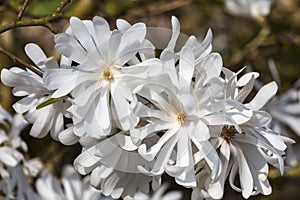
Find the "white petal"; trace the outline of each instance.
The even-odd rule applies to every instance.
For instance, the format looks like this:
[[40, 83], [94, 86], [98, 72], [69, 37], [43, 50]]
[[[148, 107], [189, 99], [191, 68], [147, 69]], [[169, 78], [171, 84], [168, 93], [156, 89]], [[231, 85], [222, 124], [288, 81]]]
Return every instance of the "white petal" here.
[[243, 197], [246, 198], [250, 198], [248, 197], [252, 194], [253, 186], [253, 180], [252, 175], [247, 162], [245, 158], [244, 154], [241, 150], [237, 148], [237, 158], [239, 165], [239, 173], [240, 181], [242, 192]]
[[276, 93], [278, 88], [276, 83], [274, 81], [267, 84], [261, 88], [253, 99], [249, 104], [254, 111], [257, 111], [263, 107]]
[[237, 96], [236, 95], [235, 99], [240, 102], [244, 102], [244, 101], [250, 93], [252, 90], [254, 85], [255, 77], [253, 76], [251, 77], [250, 78], [250, 79], [239, 92]]
[[96, 106], [97, 111], [96, 113], [100, 115], [98, 116], [96, 116], [96, 118], [97, 122], [104, 132], [110, 132], [111, 126], [110, 110], [108, 109], [110, 108], [109, 101], [109, 89], [107, 88], [103, 88], [100, 95], [100, 100], [98, 104]]
[[184, 47], [181, 51], [179, 63], [179, 83], [182, 88], [187, 87], [185, 88], [190, 89], [191, 81], [194, 73], [194, 69], [195, 61], [194, 55], [191, 49]]
[[229, 162], [230, 156], [230, 148], [227, 142], [224, 142], [220, 148], [220, 158], [222, 166], [221, 165], [222, 169], [220, 177], [217, 178], [216, 182], [211, 183], [213, 184], [209, 184], [208, 191], [209, 194], [215, 199], [220, 199], [223, 197], [224, 189], [224, 185], [226, 180], [227, 170]]
[[58, 136], [59, 141], [64, 144], [67, 145], [72, 145], [78, 142], [79, 138], [79, 137], [75, 135], [73, 131], [73, 127], [72, 126], [68, 128], [61, 132]]
[[253, 114], [251, 118], [247, 123], [247, 124], [251, 124], [251, 126], [256, 127], [262, 127], [266, 126], [271, 122], [272, 118], [270, 114], [266, 112], [262, 111], [257, 111], [259, 112], [253, 112]]
[[112, 85], [111, 89], [111, 93], [112, 101], [114, 102], [114, 106], [116, 113], [117, 118], [115, 119], [119, 121], [123, 130], [129, 130], [130, 128], [130, 124], [128, 118], [130, 114], [129, 103], [125, 97], [123, 96], [121, 92], [122, 88], [117, 87], [119, 86], [113, 87]]
[[[30, 131], [30, 135], [37, 138], [41, 138], [46, 136], [50, 130], [50, 129], [52, 126], [53, 122], [52, 111], [49, 106], [45, 106], [47, 107], [44, 107], [39, 110], [33, 111], [36, 113], [35, 116], [36, 117], [34, 121], [33, 125]], [[57, 141], [57, 137], [52, 139], [56, 139]]]
[[123, 48], [119, 50], [118, 54], [119, 54], [117, 58], [116, 57], [116, 62], [121, 66], [122, 66], [135, 56], [138, 51], [140, 50], [141, 46], [141, 45], [139, 41], [135, 41], [135, 42], [125, 44]]
[[199, 141], [204, 141], [209, 139], [210, 137], [209, 130], [206, 124], [201, 121], [203, 120], [199, 120], [196, 125], [192, 133], [195, 138]]
[[188, 133], [187, 133], [185, 128], [183, 127], [182, 126], [179, 130], [178, 134], [180, 134], [179, 141], [178, 139], [177, 146], [177, 151], [176, 166], [185, 167], [189, 166], [190, 162], [190, 156], [191, 152], [189, 150], [189, 142]]
[[144, 39], [146, 35], [146, 25], [143, 23], [136, 23], [125, 31], [122, 36], [121, 44], [120, 45], [120, 49], [125, 49], [123, 48], [129, 44], [134, 43], [135, 43], [137, 39], [140, 44]]
[[55, 48], [57, 51], [66, 57], [78, 63], [79, 63], [83, 62], [86, 58], [88, 54], [85, 50], [80, 44], [73, 36], [63, 33], [55, 36], [55, 44], [56, 42]]
[[154, 159], [154, 158], [157, 154], [168, 141], [173, 140], [172, 138], [176, 137], [177, 128], [176, 130], [176, 128], [168, 130], [165, 134], [164, 132], [163, 136], [158, 140], [158, 142], [151, 147], [147, 152], [146, 149], [146, 145], [144, 144], [139, 147], [138, 151], [141, 156], [145, 159], [149, 161]]
[[104, 42], [109, 38], [110, 34], [110, 30], [109, 25], [106, 20], [101, 17], [97, 16], [96, 15], [93, 19], [93, 22], [96, 35], [96, 39], [98, 40], [98, 45], [102, 44]]
[[127, 29], [131, 27], [130, 22], [129, 24], [126, 20], [122, 19], [117, 19], [116, 24], [117, 28], [122, 31], [122, 32], [127, 30]]
[[36, 65], [38, 66], [40, 62], [45, 60], [47, 58], [43, 51], [42, 50], [39, 46], [33, 43], [30, 43], [25, 46], [25, 51], [26, 53], [35, 64]]
[[167, 47], [168, 50], [173, 50], [174, 52], [174, 47], [175, 49], [177, 39], [180, 33], [180, 24], [178, 20], [175, 16], [172, 16], [171, 20], [172, 26], [172, 35]]
[[1, 163], [3, 163], [8, 166], [13, 167], [17, 165], [18, 161], [14, 158], [12, 154], [14, 150], [10, 148], [6, 147], [1, 147], [0, 150], [0, 159]]
[[173, 137], [168, 141], [166, 143], [160, 151], [158, 155], [155, 163], [151, 172], [154, 175], [158, 175], [163, 173], [167, 163], [169, 160], [172, 152], [178, 140], [178, 138], [177, 137]]
[[101, 158], [99, 157], [94, 156], [94, 148], [90, 148], [92, 149], [88, 149], [81, 153], [74, 161], [74, 165], [76, 169], [80, 174], [85, 175], [89, 173], [94, 169], [96, 164], [100, 161]]
[[203, 84], [207, 83], [209, 80], [215, 77], [219, 77], [220, 74], [223, 66], [222, 57], [217, 53], [212, 53], [210, 54], [199, 61], [199, 63], [196, 63], [196, 69], [199, 74], [202, 78], [203, 80]]
[[83, 22], [79, 19], [75, 17], [71, 17], [70, 20], [70, 26], [76, 38], [80, 43], [88, 52], [94, 50], [95, 48], [95, 44], [92, 38], [90, 33], [88, 31]]
[[14, 104], [13, 107], [16, 112], [20, 114], [22, 114], [26, 112], [32, 108], [36, 105], [38, 100], [37, 101], [37, 97], [33, 94], [23, 98]]
[[246, 85], [252, 78], [253, 76], [255, 80], [256, 79], [259, 77], [259, 73], [257, 72], [250, 72], [245, 74], [241, 77], [240, 77], [237, 83], [237, 87], [241, 87]]

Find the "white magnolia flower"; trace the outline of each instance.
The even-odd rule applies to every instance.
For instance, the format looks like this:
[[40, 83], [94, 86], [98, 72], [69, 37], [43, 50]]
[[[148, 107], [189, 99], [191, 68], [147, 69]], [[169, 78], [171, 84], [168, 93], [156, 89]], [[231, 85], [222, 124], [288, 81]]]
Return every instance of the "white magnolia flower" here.
[[[178, 200], [182, 199], [183, 194], [179, 191], [172, 191], [165, 193], [168, 187], [167, 184], [163, 184], [156, 192], [155, 191], [152, 195], [146, 194], [139, 192], [136, 193], [133, 198], [135, 200]], [[123, 199], [126, 200], [130, 200], [127, 198]]]
[[100, 192], [92, 187], [89, 183], [89, 178], [87, 177], [81, 180], [80, 175], [76, 172], [72, 166], [66, 165], [63, 170], [62, 181], [63, 189], [60, 183], [57, 178], [52, 176], [48, 171], [44, 170], [40, 178], [36, 182], [36, 188], [38, 193], [43, 200], [54, 200], [52, 199], [61, 200], [99, 200], [103, 199]]
[[24, 200], [28, 199], [35, 200], [40, 200], [39, 196], [36, 194], [31, 186], [28, 181], [30, 179], [26, 176], [25, 176], [23, 167], [21, 163], [14, 167], [9, 167], [9, 174], [10, 174], [9, 178], [6, 178], [1, 181], [3, 194], [4, 193], [5, 194], [7, 199], [13, 199]]
[[[39, 199], [33, 190], [28, 182], [28, 178], [33, 176], [38, 173], [38, 169], [32, 165], [32, 161], [27, 162], [24, 158], [23, 152], [27, 152], [27, 145], [20, 136], [22, 130], [27, 126], [27, 122], [25, 120], [21, 115], [17, 114], [13, 116], [13, 117], [0, 106], [0, 122], [1, 124], [0, 133], [0, 189], [7, 199]], [[24, 171], [25, 167], [27, 170], [28, 176], [25, 175]]]
[[137, 165], [143, 165], [150, 166], [152, 163], [145, 161], [136, 151], [137, 147], [132, 143], [131, 138], [127, 132], [114, 132], [112, 136], [99, 141], [96, 140], [90, 137], [83, 137], [80, 141], [84, 148], [83, 152], [75, 159], [74, 163], [75, 167], [80, 174], [85, 175], [91, 173], [90, 180], [92, 185], [101, 191], [104, 195], [116, 198], [124, 197], [132, 198], [136, 192], [138, 190], [144, 193], [149, 193], [150, 189], [149, 184], [152, 180], [152, 187], [154, 191], [160, 187], [160, 177], [158, 176], [151, 177], [140, 173], [137, 169]]
[[[286, 136], [293, 137], [293, 133], [296, 133], [299, 138], [300, 134], [300, 126], [299, 122], [300, 118], [300, 110], [299, 91], [295, 88], [291, 88], [274, 97], [264, 108], [266, 110], [270, 113], [272, 117], [272, 121], [269, 125], [270, 128], [276, 132], [282, 134]], [[292, 166], [294, 166], [299, 163], [300, 158], [297, 152], [298, 151], [297, 144], [289, 146], [287, 150], [287, 163]], [[285, 127], [289, 127], [290, 131], [289, 129]], [[290, 130], [292, 130], [292, 134]]]
[[234, 15], [252, 17], [256, 17], [267, 16], [270, 12], [271, 7], [273, 2], [273, 0], [226, 0], [225, 3], [225, 8], [230, 14]]
[[24, 159], [23, 155], [22, 154], [19, 150], [25, 151], [26, 153], [27, 149], [27, 146], [25, 142], [21, 139], [20, 134], [27, 124], [23, 117], [20, 115], [14, 115], [13, 117], [6, 111], [0, 106], [0, 121], [1, 125], [0, 132], [0, 176], [3, 178], [7, 178], [9, 177], [9, 173], [7, 170], [8, 167], [15, 167], [20, 161]]
[[[268, 124], [271, 120], [271, 116], [266, 112], [260, 110], [275, 94], [277, 90], [277, 86], [275, 82], [271, 82], [261, 88], [253, 99], [248, 103], [249, 107], [253, 110], [253, 114], [250, 120], [239, 125], [239, 131], [233, 126], [211, 126], [210, 130], [213, 137], [210, 141], [214, 144], [215, 148], [218, 149], [223, 169], [221, 174], [217, 180], [210, 180], [209, 173], [204, 164], [198, 174], [198, 180], [199, 187], [194, 189], [194, 197], [221, 199], [223, 195], [225, 181], [229, 177], [229, 183], [234, 190], [241, 192], [244, 198], [248, 198], [252, 195], [261, 194], [267, 195], [271, 193], [271, 187], [267, 178], [269, 170], [268, 163], [280, 169], [282, 175], [284, 168], [283, 157], [287, 146], [284, 144], [294, 142], [290, 139], [279, 135], [267, 127]], [[256, 73], [250, 73], [243, 76], [237, 81], [235, 73], [229, 80], [227, 84], [227, 91], [230, 95], [230, 97], [242, 102], [252, 90]], [[239, 173], [239, 186], [235, 184], [235, 178]], [[227, 70], [224, 74], [229, 74]], [[204, 182], [203, 179], [204, 177], [207, 177]]]
[[[250, 119], [252, 112], [241, 104], [230, 100], [220, 101], [214, 101], [223, 88], [219, 84], [219, 77], [222, 67], [222, 60], [219, 54], [215, 53], [210, 53], [210, 45], [195, 43], [191, 43], [192, 37], [181, 50], [179, 54], [179, 64], [177, 65], [178, 58], [174, 51], [175, 46], [179, 30], [179, 25], [173, 17], [173, 34], [167, 48], [162, 52], [161, 57], [164, 63], [163, 74], [152, 79], [151, 81], [141, 85], [133, 91], [136, 95], [148, 101], [148, 106], [137, 101], [135, 111], [138, 116], [146, 121], [146, 125], [131, 131], [131, 135], [139, 146], [138, 150], [141, 156], [150, 161], [154, 160], [155, 164], [151, 169], [141, 166], [139, 168], [143, 173], [151, 175], [158, 175], [163, 174], [165, 170], [169, 175], [174, 176], [177, 183], [186, 187], [196, 187], [196, 181], [194, 169], [194, 165], [203, 159], [208, 163], [212, 171], [212, 178], [216, 178], [220, 172], [221, 166], [216, 152], [208, 140], [210, 136], [208, 125], [220, 125], [233, 122], [232, 118], [236, 118], [240, 115], [245, 115], [239, 119], [241, 123]], [[149, 145], [147, 139], [151, 140], [153, 135], [162, 132], [162, 136], [155, 142]], [[206, 38], [206, 42], [212, 40]], [[203, 49], [204, 45], [208, 49]], [[237, 108], [241, 114], [237, 113]], [[193, 80], [195, 76], [195, 83]]]
[[[58, 140], [58, 136], [64, 127], [64, 120], [63, 115], [66, 105], [63, 99], [51, 99], [52, 91], [48, 90], [44, 85], [43, 79], [38, 75], [29, 69], [25, 70], [15, 67], [13, 67], [8, 70], [4, 68], [1, 72], [1, 79], [4, 84], [10, 87], [13, 87], [13, 94], [16, 96], [26, 96], [14, 104], [13, 107], [18, 114], [23, 114], [26, 120], [33, 125], [30, 132], [30, 135], [39, 138], [46, 136], [49, 131], [54, 139]], [[57, 68], [59, 67], [54, 57], [47, 58], [42, 50], [35, 44], [27, 44], [25, 47], [25, 52], [35, 64], [42, 72], [45, 72], [51, 68]], [[53, 101], [54, 103], [43, 107], [42, 104]]]
[[116, 21], [121, 30], [116, 30], [110, 31], [108, 23], [102, 17], [94, 17], [92, 21], [88, 20], [81, 21], [73, 16], [70, 21], [70, 26], [65, 33], [60, 34], [55, 37], [56, 47], [57, 51], [79, 65], [66, 69], [56, 69], [47, 71], [44, 79], [49, 89], [56, 89], [56, 92], [51, 96], [55, 98], [63, 96], [71, 92], [73, 100], [72, 106], [69, 110], [73, 117], [74, 125], [74, 131], [78, 136], [89, 135], [96, 138], [100, 138], [106, 135], [110, 134], [112, 127], [116, 126], [124, 130], [128, 130], [137, 123], [137, 118], [133, 116], [129, 106], [133, 88], [151, 75], [150, 69], [155, 72], [160, 63], [158, 59], [151, 59], [135, 65], [129, 65], [131, 59], [136, 59], [136, 55], [142, 47], [146, 32], [145, 24], [139, 23], [130, 26], [123, 21]]

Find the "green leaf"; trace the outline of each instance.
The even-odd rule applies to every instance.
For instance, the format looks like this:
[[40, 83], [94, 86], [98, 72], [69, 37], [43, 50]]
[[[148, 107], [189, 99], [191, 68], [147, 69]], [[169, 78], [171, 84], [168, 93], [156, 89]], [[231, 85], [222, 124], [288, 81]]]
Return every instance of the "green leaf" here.
[[37, 106], [36, 109], [38, 110], [42, 108], [58, 101], [61, 100], [61, 97], [57, 98], [52, 98], [48, 99]]

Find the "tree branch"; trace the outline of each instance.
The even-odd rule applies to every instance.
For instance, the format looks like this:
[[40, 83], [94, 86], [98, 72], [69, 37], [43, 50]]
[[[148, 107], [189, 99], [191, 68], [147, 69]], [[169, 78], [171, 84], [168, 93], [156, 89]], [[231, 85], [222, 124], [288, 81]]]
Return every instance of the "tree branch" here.
[[244, 48], [238, 52], [237, 51], [231, 59], [230, 58], [228, 65], [226, 66], [233, 69], [235, 68], [237, 64], [241, 63], [245, 58], [246, 57], [250, 55], [258, 48], [259, 48], [270, 34], [270, 30], [268, 26], [265, 24], [264, 23], [261, 29], [258, 33], [252, 40], [248, 42]]
[[21, 20], [22, 17], [24, 13], [27, 6], [28, 6], [29, 0], [24, 0], [24, 2], [17, 16], [17, 19], [18, 21]]
[[39, 69], [29, 64], [20, 58], [5, 50], [1, 47], [0, 48], [0, 53], [6, 56], [12, 60], [12, 61], [21, 65], [24, 67], [29, 69], [38, 75], [42, 77], [43, 76], [43, 72]]
[[[36, 26], [43, 26], [47, 28], [54, 33], [58, 33], [57, 29], [50, 23], [53, 22], [57, 20], [62, 17], [62, 13], [65, 8], [70, 2], [70, 0], [62, 0], [59, 5], [52, 14], [47, 16], [43, 18], [37, 19], [31, 19], [23, 20], [12, 22], [8, 24], [4, 25], [0, 27], [0, 34], [7, 31], [17, 27]], [[23, 9], [21, 9], [19, 14], [18, 13], [18, 17], [20, 14], [21, 18], [24, 12], [24, 11], [21, 11]], [[25, 1], [22, 8], [24, 7], [24, 10], [26, 9]]]

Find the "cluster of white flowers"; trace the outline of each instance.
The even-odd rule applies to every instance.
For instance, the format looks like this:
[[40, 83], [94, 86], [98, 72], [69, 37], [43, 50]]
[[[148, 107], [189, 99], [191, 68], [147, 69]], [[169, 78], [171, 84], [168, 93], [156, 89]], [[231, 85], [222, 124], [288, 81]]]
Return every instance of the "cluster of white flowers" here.
[[[81, 179], [79, 174], [75, 171], [74, 167], [67, 165], [63, 169], [61, 181], [63, 187], [61, 187], [60, 180], [45, 169], [42, 172], [43, 165], [40, 160], [36, 158], [29, 160], [25, 160], [25, 154], [27, 151], [27, 143], [21, 139], [20, 134], [27, 124], [22, 115], [18, 114], [12, 117], [11, 115], [0, 106], [0, 119], [1, 127], [0, 131], [1, 135], [0, 160], [0, 189], [1, 193], [0, 198], [24, 200], [26, 199], [35, 200], [51, 200], [55, 199], [60, 200], [112, 200], [112, 198], [101, 195], [101, 191], [95, 189], [89, 184], [90, 177], [88, 176]], [[171, 192], [164, 194], [164, 193], [168, 186], [163, 185], [158, 191], [151, 196], [140, 192], [135, 194], [134, 199], [139, 200], [160, 200], [158, 199], [173, 200], [180, 199], [182, 195], [180, 192]], [[32, 179], [36, 179], [35, 184]], [[18, 151], [19, 148], [22, 151]]]
[[[222, 199], [224, 190], [224, 184], [227, 179], [232, 188], [241, 193], [244, 199], [260, 193], [266, 195], [271, 194], [271, 187], [267, 178], [270, 164], [279, 169], [282, 175], [284, 171], [284, 157], [287, 143], [294, 143], [291, 139], [280, 135], [268, 127], [271, 121], [270, 114], [260, 109], [276, 94], [277, 86], [275, 81], [264, 85], [251, 100], [249, 96], [259, 75], [256, 71], [240, 75], [243, 69], [236, 73], [223, 67], [221, 55], [212, 51], [212, 34], [210, 29], [202, 43], [193, 36], [181, 38], [180, 25], [176, 17], [172, 17], [172, 28], [168, 41], [151, 41], [149, 34], [164, 35], [165, 31], [158, 28], [149, 30], [144, 23], [129, 24], [126, 20], [117, 20], [115, 30], [111, 30], [107, 21], [97, 16], [90, 20], [81, 20], [75, 17], [70, 18], [70, 27], [64, 32], [55, 36], [55, 48], [61, 55], [60, 65], [53, 57], [47, 58], [36, 44], [26, 44], [25, 51], [35, 64], [36, 69], [43, 73], [42, 77], [30, 70], [22, 70], [16, 67], [2, 70], [1, 77], [3, 83], [14, 88], [13, 93], [17, 96], [26, 96], [14, 105], [15, 110], [33, 124], [30, 135], [40, 138], [45, 136], [50, 132], [53, 138], [66, 145], [71, 145], [80, 142], [83, 152], [74, 160], [74, 166], [81, 175], [89, 175], [90, 183], [103, 194], [115, 198], [134, 198], [137, 191], [144, 193], [158, 190], [161, 185], [161, 176], [165, 173], [174, 178], [177, 184], [193, 190], [192, 199], [208, 198]], [[79, 192], [83, 186], [73, 186], [64, 178], [65, 191], [53, 189], [55, 199], [71, 198], [68, 191], [74, 189]], [[48, 185], [58, 181], [51, 179], [46, 172], [42, 181], [38, 180], [38, 186], [41, 196], [45, 189], [50, 190]], [[173, 199], [179, 195], [170, 195]], [[67, 169], [67, 177], [71, 172]], [[81, 193], [72, 195], [85, 195]]]

